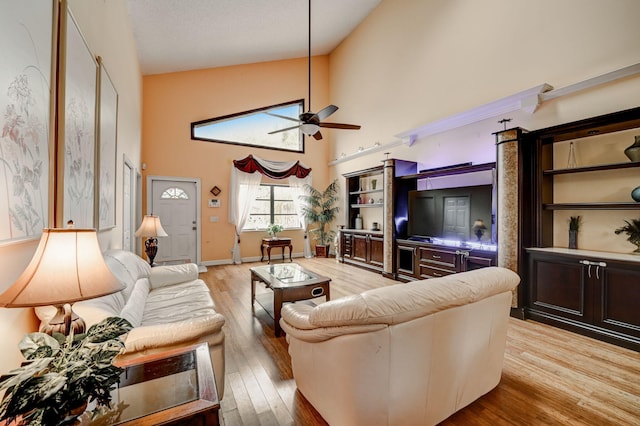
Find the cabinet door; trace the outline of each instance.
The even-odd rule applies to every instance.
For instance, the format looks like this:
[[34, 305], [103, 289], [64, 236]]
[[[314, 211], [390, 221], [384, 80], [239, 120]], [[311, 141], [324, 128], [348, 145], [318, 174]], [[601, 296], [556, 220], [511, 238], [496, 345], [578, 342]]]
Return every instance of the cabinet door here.
[[466, 256], [463, 256], [463, 261], [461, 264], [463, 268], [462, 271], [468, 271], [496, 265], [496, 256], [491, 254], [480, 254], [472, 252], [472, 253]]
[[417, 247], [403, 244], [398, 244], [397, 249], [396, 259], [397, 265], [397, 273], [400, 278], [417, 278], [416, 269], [416, 257]]
[[607, 267], [592, 267], [591, 274], [592, 279], [596, 279], [597, 284], [596, 289], [597, 315], [594, 316], [594, 324], [606, 329], [640, 338], [640, 310], [639, 306], [640, 296], [640, 269], [629, 265], [607, 262]]
[[375, 266], [383, 268], [384, 264], [384, 255], [383, 253], [384, 249], [383, 238], [376, 236], [369, 236], [369, 263]]
[[575, 258], [552, 257], [530, 254], [530, 286], [528, 306], [533, 309], [582, 322], [591, 322], [593, 313], [591, 308], [592, 302], [586, 275], [587, 269]]
[[354, 234], [352, 236], [351, 259], [354, 260], [365, 263], [368, 262], [368, 240], [366, 235]]

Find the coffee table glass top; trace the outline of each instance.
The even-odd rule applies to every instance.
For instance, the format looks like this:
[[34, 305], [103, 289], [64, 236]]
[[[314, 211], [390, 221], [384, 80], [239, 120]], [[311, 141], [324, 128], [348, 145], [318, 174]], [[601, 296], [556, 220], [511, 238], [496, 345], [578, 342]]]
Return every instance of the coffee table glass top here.
[[284, 284], [289, 284], [302, 283], [317, 279], [320, 277], [312, 272], [306, 270], [296, 263], [290, 263], [286, 264], [278, 264], [259, 266], [250, 269], [257, 274], [266, 279], [274, 278], [278, 281]]

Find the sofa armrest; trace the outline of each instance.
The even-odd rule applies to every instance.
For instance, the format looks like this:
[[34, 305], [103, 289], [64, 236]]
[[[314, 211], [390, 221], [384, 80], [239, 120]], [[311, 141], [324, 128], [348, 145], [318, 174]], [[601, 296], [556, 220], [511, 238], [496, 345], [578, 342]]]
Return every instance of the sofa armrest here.
[[315, 308], [305, 304], [287, 304], [282, 308], [280, 324], [287, 335], [287, 340], [291, 337], [308, 342], [319, 342], [343, 335], [364, 333], [376, 331], [387, 328], [387, 324], [372, 324], [350, 325], [327, 327], [321, 327], [315, 326], [309, 322], [309, 314]]
[[187, 342], [205, 336], [221, 333], [225, 320], [221, 314], [217, 313], [215, 314], [169, 323], [136, 327], [129, 331], [125, 341], [125, 353], [142, 351], [148, 349], [178, 344], [182, 342]]
[[184, 282], [191, 281], [198, 279], [198, 268], [196, 264], [192, 263], [186, 264], [157, 266], [151, 269], [149, 277], [150, 284], [152, 289], [163, 287], [168, 285], [172, 285]]

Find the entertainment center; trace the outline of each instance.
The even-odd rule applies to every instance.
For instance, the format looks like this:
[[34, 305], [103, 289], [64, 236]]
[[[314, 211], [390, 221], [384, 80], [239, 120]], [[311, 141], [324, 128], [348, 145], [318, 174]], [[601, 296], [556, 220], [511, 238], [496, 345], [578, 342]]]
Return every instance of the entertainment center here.
[[[521, 127], [496, 132], [497, 163], [459, 165], [417, 172], [415, 163], [399, 160], [385, 160], [384, 166], [344, 175], [347, 180], [347, 197], [351, 197], [346, 210], [346, 226], [340, 233], [339, 259], [343, 262], [376, 271], [396, 280], [409, 281], [435, 277], [498, 264], [519, 273], [521, 282], [513, 296], [511, 315], [521, 319], [533, 319], [635, 350], [640, 352], [640, 256], [632, 254], [633, 249], [623, 236], [613, 232], [625, 223], [640, 216], [640, 202], [634, 201], [631, 194], [638, 191], [640, 161], [626, 159], [625, 153], [640, 135], [640, 107], [529, 132]], [[355, 199], [368, 189], [361, 187], [361, 178], [383, 177], [382, 203], [375, 199], [367, 208]], [[365, 210], [377, 208], [382, 230], [355, 229], [356, 220]], [[578, 234], [577, 248], [569, 248], [569, 219], [581, 216], [583, 224]], [[434, 187], [433, 179], [447, 176], [468, 177], [467, 182]], [[491, 185], [473, 178], [483, 172], [492, 174]]]
[[[344, 175], [347, 189], [346, 227], [340, 230], [339, 261], [379, 272], [397, 280], [406, 281], [437, 277], [493, 265], [497, 263], [497, 247], [495, 237], [495, 192], [491, 177], [486, 178], [495, 173], [495, 163], [458, 165], [423, 171], [416, 173], [417, 163], [398, 160], [386, 160], [385, 165]], [[427, 188], [435, 177], [467, 176], [467, 183], [463, 185], [434, 188]], [[380, 219], [374, 222], [373, 229], [361, 229], [363, 209], [377, 209]], [[391, 240], [391, 264], [385, 268], [385, 236]], [[383, 209], [388, 209], [391, 220], [386, 222], [382, 229], [376, 229], [376, 225], [383, 223]], [[382, 190], [376, 183], [372, 188], [372, 181], [384, 177], [389, 178], [384, 180]], [[475, 174], [484, 172], [479, 185]], [[385, 176], [384, 169], [387, 165], [391, 172]]]

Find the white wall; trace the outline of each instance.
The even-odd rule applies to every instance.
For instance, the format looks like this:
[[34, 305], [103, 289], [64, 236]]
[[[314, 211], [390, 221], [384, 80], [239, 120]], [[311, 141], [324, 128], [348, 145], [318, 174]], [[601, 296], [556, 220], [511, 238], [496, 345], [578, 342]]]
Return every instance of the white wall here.
[[[99, 237], [103, 249], [122, 247], [122, 159], [124, 154], [138, 167], [140, 161], [141, 127], [142, 81], [126, 4], [126, 0], [70, 0], [70, 7], [87, 42], [94, 54], [102, 57], [119, 95], [118, 114], [118, 130], [116, 212], [116, 228], [101, 233]], [[3, 340], [4, 350], [0, 351], [0, 373], [4, 373], [19, 365], [21, 357], [16, 345], [26, 332], [33, 331], [36, 326], [31, 309], [0, 309], [0, 334]], [[37, 240], [16, 244], [6, 245], [0, 248], [0, 293], [9, 287], [21, 273], [29, 262], [37, 245]]]
[[[358, 146], [371, 147], [376, 142], [384, 143], [395, 140], [394, 135], [546, 83], [560, 88], [640, 62], [640, 26], [636, 23], [640, 12], [640, 2], [633, 0], [539, 0], [535, 1], [521, 0], [386, 0], [330, 55], [330, 95], [332, 103], [340, 107], [332, 121], [362, 124], [360, 131], [333, 131], [331, 159], [357, 152]], [[546, 103], [532, 115], [525, 113], [511, 113], [509, 127], [522, 127], [532, 130], [637, 106], [640, 102], [640, 77], [635, 77]], [[415, 160], [432, 167], [468, 161], [479, 162], [491, 161], [495, 156], [493, 132], [504, 129], [496, 117], [465, 129], [426, 138], [409, 147], [392, 148], [390, 157]], [[334, 175], [379, 164], [384, 155], [378, 152], [335, 166]]]
[[[343, 153], [348, 156], [357, 152], [359, 147], [367, 148], [397, 140], [395, 135], [546, 83], [558, 89], [635, 64], [640, 63], [640, 3], [636, 0], [483, 0], [383, 0], [379, 7], [330, 55], [330, 100], [340, 108], [331, 121], [362, 124], [360, 131], [332, 131], [330, 159], [339, 159]], [[502, 118], [513, 118], [508, 126], [532, 130], [640, 106], [640, 77], [635, 76], [543, 103], [534, 114], [519, 111], [492, 118], [448, 132], [418, 139], [412, 146], [402, 145], [337, 163], [330, 172], [333, 176], [378, 165], [389, 150], [389, 157], [417, 161], [423, 169], [465, 162], [482, 163], [495, 161], [495, 139], [492, 133], [504, 129], [497, 121]], [[625, 251], [618, 244], [615, 249]]]

